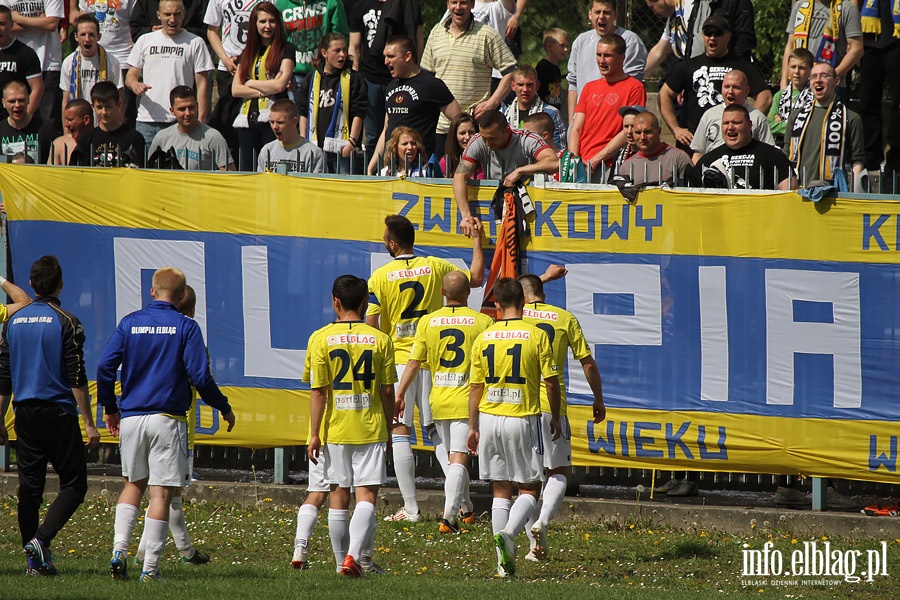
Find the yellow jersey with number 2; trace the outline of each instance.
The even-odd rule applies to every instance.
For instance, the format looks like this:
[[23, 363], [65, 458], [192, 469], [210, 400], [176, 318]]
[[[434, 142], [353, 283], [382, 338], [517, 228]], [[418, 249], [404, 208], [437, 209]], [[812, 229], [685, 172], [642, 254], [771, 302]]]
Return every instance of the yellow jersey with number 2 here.
[[453, 271], [462, 271], [471, 279], [468, 272], [441, 258], [409, 255], [397, 258], [376, 270], [369, 279], [370, 299], [366, 315], [380, 315], [380, 329], [391, 337], [394, 344], [396, 364], [405, 364], [409, 358], [419, 319], [444, 305], [441, 287], [444, 275]]

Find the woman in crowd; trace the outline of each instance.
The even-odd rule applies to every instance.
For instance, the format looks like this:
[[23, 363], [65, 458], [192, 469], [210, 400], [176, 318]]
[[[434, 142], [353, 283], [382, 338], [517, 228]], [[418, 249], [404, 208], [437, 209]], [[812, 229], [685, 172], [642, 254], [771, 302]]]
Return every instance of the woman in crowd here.
[[295, 61], [295, 47], [286, 41], [283, 22], [278, 9], [270, 2], [261, 2], [252, 9], [249, 21], [247, 42], [244, 50], [239, 58], [237, 72], [232, 85], [232, 96], [243, 99], [239, 113], [234, 122], [238, 134], [239, 152], [239, 171], [254, 171], [258, 153], [265, 144], [275, 139], [268, 122], [269, 108], [274, 101], [287, 96], [286, 91], [290, 83]]
[[425, 149], [423, 139], [416, 130], [406, 126], [398, 126], [393, 132], [388, 142], [385, 157], [385, 166], [380, 174], [389, 176], [426, 177], [427, 165], [424, 156]]
[[[320, 147], [325, 153], [325, 169], [327, 173], [350, 173], [350, 156], [360, 148], [360, 140], [367, 107], [367, 92], [365, 82], [361, 74], [353, 70], [349, 56], [347, 39], [340, 33], [327, 33], [321, 40], [314, 70], [309, 73], [300, 86], [295, 97], [300, 117], [300, 131], [302, 135]], [[362, 158], [358, 170], [354, 164], [354, 170], [362, 171]]]
[[[470, 140], [478, 131], [477, 123], [469, 113], [461, 113], [450, 121], [445, 150], [445, 154], [440, 161], [440, 167], [445, 178], [452, 178], [459, 164], [460, 158]], [[484, 179], [485, 175], [480, 163], [473, 172], [469, 179]]]

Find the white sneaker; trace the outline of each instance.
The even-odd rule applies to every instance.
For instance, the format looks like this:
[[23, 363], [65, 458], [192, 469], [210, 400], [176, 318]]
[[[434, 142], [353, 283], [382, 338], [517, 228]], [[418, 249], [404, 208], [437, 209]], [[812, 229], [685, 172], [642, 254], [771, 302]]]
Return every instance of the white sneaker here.
[[546, 559], [547, 551], [548, 547], [547, 542], [547, 526], [539, 518], [531, 529], [531, 533], [535, 541], [535, 545], [528, 554], [534, 556], [535, 561], [541, 561]]
[[418, 522], [422, 521], [422, 516], [420, 512], [413, 514], [407, 513], [405, 507], [401, 507], [395, 514], [385, 517], [383, 521], [392, 522], [404, 521], [413, 522]]
[[297, 545], [299, 546], [295, 546], [291, 563], [292, 568], [300, 570], [309, 570], [308, 559], [308, 547]]
[[524, 556], [524, 559], [530, 562], [540, 562], [541, 559], [538, 558], [535, 553], [536, 548], [531, 548], [529, 552]]
[[374, 562], [372, 556], [360, 555], [359, 564], [367, 574], [374, 574], [383, 575], [387, 573], [381, 566]]

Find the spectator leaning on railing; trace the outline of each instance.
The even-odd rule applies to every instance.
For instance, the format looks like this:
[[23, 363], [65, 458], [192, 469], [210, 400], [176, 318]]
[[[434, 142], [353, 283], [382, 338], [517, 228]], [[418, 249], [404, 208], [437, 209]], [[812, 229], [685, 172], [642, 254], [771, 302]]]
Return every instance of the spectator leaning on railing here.
[[722, 121], [722, 133], [725, 144], [705, 155], [694, 170], [696, 181], [704, 187], [721, 187], [733, 189], [747, 189], [780, 190], [797, 189], [798, 183], [793, 168], [784, 153], [776, 148], [752, 138], [752, 126], [749, 113], [744, 106], [736, 104], [724, 108]]

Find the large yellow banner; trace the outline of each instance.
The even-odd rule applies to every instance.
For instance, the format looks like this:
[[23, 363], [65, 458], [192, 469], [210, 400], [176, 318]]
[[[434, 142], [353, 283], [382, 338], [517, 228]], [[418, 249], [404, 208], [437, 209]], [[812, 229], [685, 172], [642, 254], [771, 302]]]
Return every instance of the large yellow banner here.
[[[525, 241], [527, 269], [537, 273], [554, 263], [566, 265], [568, 276], [545, 286], [549, 301], [576, 314], [600, 368], [608, 414], [604, 423], [590, 423], [591, 392], [576, 361], [570, 361], [566, 377], [574, 461], [580, 465], [789, 473], [897, 482], [897, 397], [900, 388], [897, 287], [900, 232], [896, 202], [839, 198], [814, 204], [793, 193], [739, 194], [646, 190], [631, 204], [616, 191], [531, 188], [535, 209]], [[164, 172], [0, 165], [0, 188], [8, 212], [13, 274], [24, 282], [30, 263], [43, 254], [59, 255], [66, 275], [62, 304], [82, 319], [88, 338], [84, 351], [90, 375], [118, 319], [147, 303], [150, 273], [162, 265], [183, 268], [198, 296], [197, 320], [207, 340], [216, 377], [238, 414], [236, 430], [226, 434], [213, 410], [201, 403], [195, 415], [200, 443], [257, 447], [305, 444], [308, 427], [308, 389], [300, 380], [308, 335], [333, 318], [329, 293], [333, 277], [348, 272], [364, 277], [388, 259], [382, 241], [384, 216], [404, 213], [417, 226], [417, 249], [464, 264], [471, 261], [471, 241], [457, 233], [458, 215], [450, 186], [436, 182]], [[488, 206], [495, 190], [470, 188], [473, 206], [494, 229]]]

